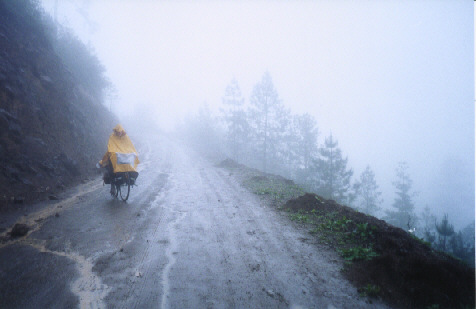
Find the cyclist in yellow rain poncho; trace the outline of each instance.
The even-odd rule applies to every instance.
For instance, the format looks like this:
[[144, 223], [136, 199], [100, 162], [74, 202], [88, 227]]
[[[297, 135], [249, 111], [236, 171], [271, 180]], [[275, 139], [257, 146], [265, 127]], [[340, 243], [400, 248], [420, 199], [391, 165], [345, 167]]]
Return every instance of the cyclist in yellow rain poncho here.
[[108, 141], [107, 150], [103, 158], [99, 163], [100, 166], [106, 168], [107, 172], [103, 178], [105, 183], [110, 184], [113, 174], [129, 172], [129, 173], [134, 180], [134, 182], [138, 175], [137, 169], [136, 171], [137, 166], [140, 162], [138, 158], [138, 153], [122, 126], [119, 123], [113, 130], [113, 132], [110, 136]]

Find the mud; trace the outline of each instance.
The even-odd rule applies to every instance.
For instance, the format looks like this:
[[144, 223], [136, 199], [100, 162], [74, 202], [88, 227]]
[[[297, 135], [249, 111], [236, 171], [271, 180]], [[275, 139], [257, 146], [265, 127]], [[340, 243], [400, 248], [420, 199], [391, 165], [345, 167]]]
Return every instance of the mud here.
[[[7, 240], [0, 248], [0, 291], [9, 291], [9, 295], [0, 297], [0, 307], [15, 308], [59, 307], [116, 308], [381, 308], [387, 308], [380, 302], [369, 304], [342, 275], [343, 259], [324, 246], [309, 240], [308, 232], [295, 227], [286, 216], [276, 211], [267, 203], [241, 186], [240, 181], [227, 171], [203, 159], [186, 147], [161, 139], [157, 141], [151, 136], [149, 142], [141, 145], [141, 175], [127, 203], [111, 199], [108, 186], [103, 187], [99, 175], [97, 182], [82, 184], [73, 192], [57, 201], [44, 204], [25, 216], [21, 215], [4, 232], [4, 237], [15, 223], [25, 223], [32, 228], [25, 236]], [[10, 256], [16, 257], [13, 261], [7, 261]]]

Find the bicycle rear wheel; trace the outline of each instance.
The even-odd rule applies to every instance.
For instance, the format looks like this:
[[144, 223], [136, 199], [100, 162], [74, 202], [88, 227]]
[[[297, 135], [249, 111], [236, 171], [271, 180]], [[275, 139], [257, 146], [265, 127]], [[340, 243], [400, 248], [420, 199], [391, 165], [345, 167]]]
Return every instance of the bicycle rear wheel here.
[[130, 180], [129, 173], [126, 173], [125, 176], [125, 182], [122, 186], [121, 185], [122, 189], [120, 187], [120, 193], [119, 191], [122, 200], [126, 202], [129, 196], [130, 190]]

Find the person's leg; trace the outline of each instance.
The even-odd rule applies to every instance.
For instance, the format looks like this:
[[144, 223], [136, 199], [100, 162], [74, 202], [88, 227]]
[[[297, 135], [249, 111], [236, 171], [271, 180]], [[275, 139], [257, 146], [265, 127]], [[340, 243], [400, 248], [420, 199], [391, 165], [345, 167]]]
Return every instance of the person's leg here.
[[109, 179], [111, 186], [110, 192], [113, 196], [115, 193], [115, 187], [113, 179], [114, 178], [114, 174], [113, 169], [111, 164], [108, 164], [106, 168], [106, 170], [108, 174]]

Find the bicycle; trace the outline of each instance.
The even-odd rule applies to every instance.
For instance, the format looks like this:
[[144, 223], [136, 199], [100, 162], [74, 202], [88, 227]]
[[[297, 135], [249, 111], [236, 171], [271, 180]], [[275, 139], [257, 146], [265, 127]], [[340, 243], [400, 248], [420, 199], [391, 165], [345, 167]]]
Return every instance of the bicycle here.
[[117, 173], [114, 173], [111, 182], [111, 195], [115, 198], [120, 197], [124, 202], [128, 199], [130, 192], [131, 186], [135, 186], [135, 181], [138, 175], [138, 172], [121, 172]]

